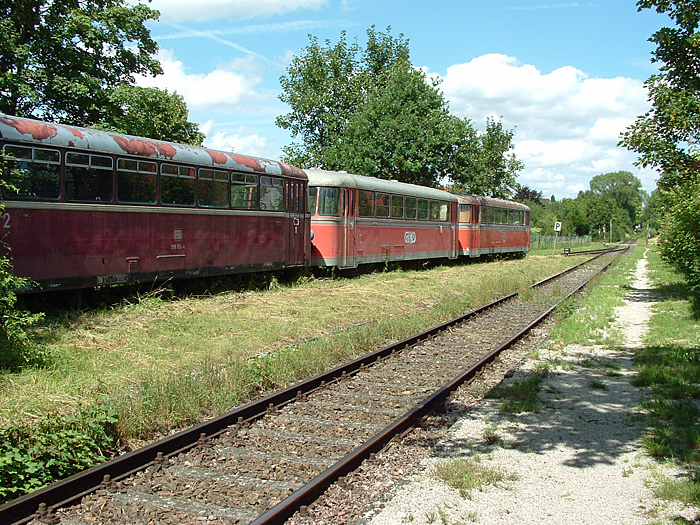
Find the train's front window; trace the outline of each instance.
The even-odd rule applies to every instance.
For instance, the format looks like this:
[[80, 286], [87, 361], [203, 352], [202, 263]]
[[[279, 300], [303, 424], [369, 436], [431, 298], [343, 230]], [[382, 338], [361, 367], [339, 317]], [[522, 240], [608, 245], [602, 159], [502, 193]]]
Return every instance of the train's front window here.
[[335, 216], [339, 216], [339, 202], [340, 188], [334, 187], [319, 187], [318, 204], [318, 215]]
[[310, 215], [314, 215], [316, 213], [316, 209], [318, 192], [318, 187], [312, 186], [308, 186], [308, 211]]

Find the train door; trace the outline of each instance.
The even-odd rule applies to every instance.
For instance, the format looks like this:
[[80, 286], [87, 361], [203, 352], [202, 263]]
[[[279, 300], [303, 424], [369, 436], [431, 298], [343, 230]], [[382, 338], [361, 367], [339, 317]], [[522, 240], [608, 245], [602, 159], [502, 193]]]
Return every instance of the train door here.
[[469, 253], [471, 257], [477, 257], [481, 255], [480, 239], [481, 219], [481, 214], [482, 206], [472, 205], [471, 210], [471, 218], [472, 222], [469, 237]]
[[452, 224], [451, 226], [453, 231], [452, 240], [452, 245], [451, 252], [448, 258], [453, 259], [459, 256], [459, 204], [454, 202], [449, 204], [450, 208], [450, 220]]
[[291, 266], [304, 265], [304, 245], [306, 238], [304, 234], [305, 228], [304, 229], [305, 205], [306, 202], [303, 182], [295, 180], [286, 180], [287, 186], [287, 212], [288, 234], [288, 244], [287, 265]]
[[355, 194], [354, 190], [346, 188], [341, 188], [341, 218], [343, 226], [342, 243], [343, 241], [343, 267], [348, 268], [353, 268], [356, 266], [355, 261]]

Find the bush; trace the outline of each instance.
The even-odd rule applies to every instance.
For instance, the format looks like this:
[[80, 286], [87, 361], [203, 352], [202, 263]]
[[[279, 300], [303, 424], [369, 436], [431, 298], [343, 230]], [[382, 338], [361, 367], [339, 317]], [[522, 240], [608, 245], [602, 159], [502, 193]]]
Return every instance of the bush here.
[[659, 244], [662, 257], [679, 271], [683, 276], [688, 284], [691, 294], [691, 299], [696, 313], [700, 312], [700, 222], [698, 218], [698, 211], [700, 207], [700, 176], [696, 173], [693, 179], [689, 180], [684, 184], [663, 190], [661, 197], [663, 204], [663, 226], [660, 236]]
[[16, 425], [12, 425], [0, 430], [0, 504], [26, 494], [43, 486], [91, 467], [104, 461], [116, 450], [117, 443], [116, 432], [117, 414], [111, 409], [101, 405], [84, 409], [78, 413], [51, 417], [32, 427]]
[[28, 328], [34, 325], [42, 318], [44, 314], [31, 314], [25, 311], [17, 310], [16, 305], [17, 300], [16, 291], [27, 285], [28, 280], [12, 275], [10, 261], [5, 256], [0, 256], [0, 370], [17, 371], [26, 366], [40, 366], [46, 364], [48, 357], [45, 349], [38, 345], [27, 331]]

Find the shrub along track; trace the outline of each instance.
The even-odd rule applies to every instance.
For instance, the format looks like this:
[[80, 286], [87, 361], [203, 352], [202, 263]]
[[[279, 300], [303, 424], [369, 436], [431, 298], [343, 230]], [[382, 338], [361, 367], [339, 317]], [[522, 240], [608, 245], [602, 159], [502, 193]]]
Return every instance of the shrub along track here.
[[395, 436], [411, 428], [454, 389], [475, 376], [479, 370], [548, 315], [561, 302], [606, 268], [621, 251], [604, 253], [547, 280], [537, 283], [526, 293], [510, 295], [452, 321], [241, 408], [0, 507], [0, 523], [59, 523], [78, 525], [97, 523], [160, 524], [211, 523], [282, 523], [301, 507], [310, 504], [331, 484], [356, 468], [372, 453], [380, 450]]

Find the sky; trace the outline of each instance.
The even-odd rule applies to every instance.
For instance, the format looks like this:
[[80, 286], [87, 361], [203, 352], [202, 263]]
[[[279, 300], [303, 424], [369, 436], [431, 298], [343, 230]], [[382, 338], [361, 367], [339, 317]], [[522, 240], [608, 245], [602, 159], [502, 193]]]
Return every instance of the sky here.
[[656, 189], [657, 172], [635, 167], [636, 155], [617, 145], [623, 131], [650, 108], [643, 82], [657, 71], [650, 58], [655, 46], [648, 40], [657, 29], [673, 25], [669, 17], [647, 10], [638, 13], [635, 0], [433, 0], [426, 2], [391, 0], [152, 0], [149, 6], [161, 12], [159, 20], [147, 24], [158, 45], [164, 75], [137, 78], [137, 85], [162, 88], [182, 95], [189, 109], [189, 120], [199, 124], [207, 147], [278, 160], [284, 146], [298, 140], [275, 124], [275, 118], [291, 110], [277, 98], [281, 92], [280, 79], [294, 56], [299, 56], [310, 43], [309, 34], [334, 46], [344, 30], [350, 43], [355, 40], [364, 48], [369, 27], [407, 38], [413, 65], [441, 81], [440, 87], [454, 116], [470, 119], [477, 130], [484, 130], [487, 118], [501, 119], [505, 128], [514, 130], [514, 152], [525, 165], [516, 182], [542, 192], [544, 197], [575, 198], [580, 190], [587, 190], [592, 176], [617, 171], [629, 171], [639, 178], [646, 192]]

